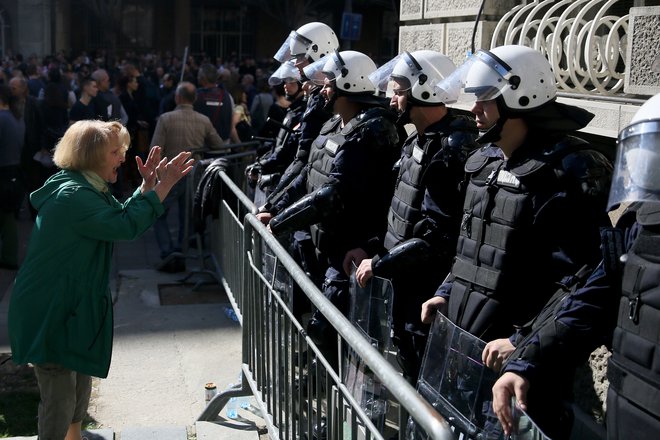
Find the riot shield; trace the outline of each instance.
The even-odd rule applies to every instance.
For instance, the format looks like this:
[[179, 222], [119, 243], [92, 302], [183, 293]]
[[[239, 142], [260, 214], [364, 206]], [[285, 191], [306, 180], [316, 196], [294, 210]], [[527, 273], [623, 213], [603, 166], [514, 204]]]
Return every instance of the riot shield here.
[[262, 264], [263, 275], [273, 288], [275, 290], [279, 292], [281, 297], [286, 301], [291, 297], [293, 290], [293, 281], [288, 271], [284, 268], [268, 245], [264, 242], [262, 242], [262, 253], [263, 257]]
[[[390, 349], [391, 343], [391, 330], [393, 291], [391, 281], [377, 277], [372, 277], [364, 288], [360, 287], [355, 278], [355, 270], [350, 279], [350, 296], [349, 319], [363, 334], [370, 343], [382, 353]], [[377, 428], [383, 430], [388, 405], [386, 388], [356, 353], [348, 347], [343, 370], [343, 381]]]
[[268, 194], [257, 184], [256, 184], [254, 189], [254, 193], [253, 202], [256, 207], [262, 207], [266, 202], [266, 201]]
[[355, 277], [355, 270], [350, 278], [350, 297], [349, 318], [370, 342], [376, 348], [382, 353], [390, 349], [391, 343], [393, 288], [391, 282], [385, 278], [373, 277], [369, 280], [364, 288], [360, 287]]
[[542, 431], [533, 421], [526, 412], [520, 409], [516, 404], [515, 397], [512, 397], [511, 405], [514, 422], [514, 433], [510, 435], [511, 440], [552, 440], [545, 435]]
[[[504, 439], [502, 428], [492, 410], [492, 388], [498, 377], [497, 373], [484, 365], [481, 359], [486, 343], [452, 323], [447, 317], [438, 312], [432, 326], [418, 383], [418, 391], [449, 423], [457, 434], [462, 433], [465, 438], [483, 440], [495, 440]], [[525, 412], [514, 406], [514, 433], [509, 438], [523, 440], [549, 440], [533, 422]], [[409, 418], [406, 439], [426, 439], [429, 437]]]
[[[486, 343], [458, 327], [439, 312], [432, 326], [418, 383], [418, 390], [441, 415], [446, 418], [456, 431], [463, 433], [469, 438], [482, 439], [497, 439], [499, 434], [491, 431], [500, 427], [488, 415], [487, 409], [491, 402], [491, 389], [498, 376], [481, 362], [481, 355]], [[410, 419], [408, 426], [409, 438], [422, 439], [428, 438]]]

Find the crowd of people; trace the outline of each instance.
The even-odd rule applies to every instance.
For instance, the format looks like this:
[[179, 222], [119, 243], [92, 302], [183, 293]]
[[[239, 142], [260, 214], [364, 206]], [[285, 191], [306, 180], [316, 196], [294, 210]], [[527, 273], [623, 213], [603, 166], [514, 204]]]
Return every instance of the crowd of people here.
[[[260, 219], [284, 245], [332, 303], [347, 315], [351, 275], [363, 287], [374, 277], [390, 279], [394, 288], [393, 339], [403, 376], [415, 385], [430, 347], [429, 329], [438, 312], [485, 343], [482, 364], [499, 375], [481, 415], [483, 438], [498, 439], [513, 432], [512, 396], [551, 439], [569, 438], [573, 422], [570, 406], [573, 371], [601, 344], [612, 346], [607, 424], [608, 438], [654, 438], [660, 431], [660, 410], [658, 266], [658, 191], [660, 97], [650, 98], [620, 135], [616, 160], [577, 135], [595, 116], [584, 109], [558, 102], [554, 72], [542, 52], [514, 44], [478, 51], [457, 67], [446, 55], [430, 50], [405, 52], [379, 67], [364, 53], [342, 49], [332, 28], [314, 21], [290, 33], [274, 57], [281, 65], [270, 75], [260, 68], [248, 73], [215, 63], [188, 61], [182, 74], [179, 60], [152, 56], [110, 67], [80, 57], [73, 67], [29, 62], [12, 70], [8, 86], [0, 85], [1, 163], [4, 183], [24, 171], [38, 227], [18, 276], [10, 310], [10, 333], [15, 360], [36, 363], [42, 398], [39, 431], [59, 433], [45, 438], [79, 438], [79, 414], [88, 399], [87, 375], [106, 376], [112, 339], [107, 330], [107, 252], [77, 259], [87, 269], [82, 290], [77, 277], [61, 277], [63, 286], [45, 286], [32, 276], [45, 261], [60, 262], [78, 233], [95, 243], [134, 237], [154, 223], [163, 260], [180, 250], [184, 224], [180, 220], [178, 238], [170, 238], [166, 212], [175, 203], [181, 203], [191, 145], [219, 149], [228, 143], [241, 143], [259, 132], [273, 139], [246, 172]], [[330, 364], [338, 365], [335, 329], [300, 292], [294, 292], [290, 304], [296, 318], [313, 311], [305, 327]], [[109, 194], [109, 185], [121, 178], [134, 193], [123, 205]], [[83, 149], [70, 151], [76, 141], [95, 150], [107, 148], [106, 159], [94, 164]], [[618, 224], [613, 227], [607, 211], [631, 202]], [[80, 210], [80, 218], [64, 227], [62, 209]], [[73, 95], [63, 79], [71, 70], [77, 72]], [[56, 244], [47, 242], [48, 228], [63, 229]], [[181, 262], [171, 258], [164, 267], [167, 271], [182, 271]], [[451, 108], [457, 101], [471, 106], [469, 114]], [[62, 170], [45, 182], [52, 162]], [[103, 142], [89, 136], [87, 130], [101, 130]], [[38, 313], [29, 305], [48, 297]], [[3, 247], [2, 264], [16, 266], [17, 259], [6, 259]], [[83, 327], [94, 340], [79, 338]], [[3, 214], [3, 246], [8, 216]], [[266, 123], [268, 115], [280, 123]], [[29, 307], [31, 319], [22, 319]]]

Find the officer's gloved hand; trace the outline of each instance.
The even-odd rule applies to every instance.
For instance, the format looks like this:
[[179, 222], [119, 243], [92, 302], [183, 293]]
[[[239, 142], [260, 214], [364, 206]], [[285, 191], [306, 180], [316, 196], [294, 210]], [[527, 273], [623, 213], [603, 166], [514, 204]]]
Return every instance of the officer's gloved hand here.
[[253, 163], [255, 164], [248, 165], [245, 172], [248, 179], [253, 182], [257, 182], [261, 173], [261, 165], [258, 163]]

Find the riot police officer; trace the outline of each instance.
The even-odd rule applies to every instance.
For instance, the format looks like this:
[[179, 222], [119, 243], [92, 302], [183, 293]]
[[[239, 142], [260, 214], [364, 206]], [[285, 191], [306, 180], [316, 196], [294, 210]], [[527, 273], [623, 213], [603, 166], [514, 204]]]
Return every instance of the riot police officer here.
[[298, 149], [293, 160], [283, 173], [278, 183], [268, 197], [266, 202], [263, 206], [259, 206], [259, 218], [266, 224], [272, 217], [270, 207], [279, 200], [287, 186], [298, 176], [307, 162], [309, 151], [312, 143], [319, 133], [322, 126], [332, 115], [332, 108], [323, 98], [320, 94], [321, 86], [305, 78], [303, 68], [323, 58], [339, 49], [339, 43], [335, 33], [328, 25], [320, 22], [310, 22], [293, 31], [285, 41], [274, 57], [277, 61], [284, 62], [292, 60], [296, 68], [299, 69], [306, 97], [306, 108], [302, 117], [298, 142]]
[[639, 439], [655, 439], [660, 431], [660, 403], [657, 398], [660, 388], [660, 375], [652, 353], [660, 352], [660, 338], [657, 331], [660, 314], [660, 303], [656, 300], [660, 274], [660, 179], [657, 171], [660, 167], [660, 95], [656, 95], [639, 108], [629, 125], [619, 133], [618, 149], [608, 207], [613, 209], [624, 203], [629, 205], [619, 219], [616, 228], [606, 230], [603, 236], [603, 260], [584, 286], [564, 298], [559, 305], [545, 307], [551, 312], [538, 318], [527, 336], [524, 331], [518, 331], [516, 349], [503, 366], [502, 375], [493, 388], [495, 412], [507, 431], [511, 430], [510, 396], [515, 396], [531, 413], [535, 412], [539, 394], [548, 389], [561, 390], [554, 385], [572, 377], [575, 367], [586, 360], [591, 351], [602, 344], [610, 342], [613, 328], [612, 350], [607, 375], [610, 382], [607, 399], [607, 438], [611, 440], [632, 438]]
[[249, 178], [254, 182], [258, 182], [259, 188], [262, 193], [269, 193], [278, 182], [281, 174], [294, 159], [298, 146], [298, 138], [302, 116], [306, 107], [302, 85], [298, 69], [294, 66], [294, 61], [290, 60], [282, 64], [269, 78], [269, 83], [272, 87], [283, 83], [286, 98], [290, 103], [275, 142], [268, 151], [258, 158], [255, 163], [247, 167], [246, 172]]
[[[310, 150], [309, 161], [303, 173], [297, 177], [273, 210], [277, 213], [268, 224], [274, 235], [308, 226], [319, 260], [326, 267], [322, 291], [341, 311], [346, 312], [348, 304], [348, 279], [342, 267], [345, 254], [350, 249], [366, 246], [366, 242], [373, 237], [382, 237], [385, 231], [385, 215], [391, 196], [392, 166], [398, 151], [398, 136], [393, 114], [384, 107], [385, 102], [375, 95], [375, 88], [367, 76], [377, 69], [374, 63], [367, 55], [354, 51], [345, 51], [336, 53], [305, 68], [305, 76], [324, 85], [321, 93], [327, 102], [332, 103], [337, 114], [324, 125]], [[331, 348], [333, 330], [319, 313], [310, 320], [308, 331], [318, 345]]]
[[465, 161], [469, 153], [476, 148], [477, 129], [473, 119], [455, 115], [444, 105], [455, 101], [459, 89], [438, 93], [433, 87], [456, 69], [454, 63], [444, 55], [428, 49], [411, 53], [405, 52], [384, 65], [371, 75], [372, 82], [385, 93], [390, 85], [394, 88], [391, 104], [399, 113], [398, 124], [413, 123], [416, 129], [403, 144], [401, 156], [397, 164], [398, 174], [388, 214], [388, 229], [383, 241], [378, 243], [378, 254], [369, 256], [366, 249], [355, 249], [349, 252], [344, 263], [346, 272], [350, 274], [350, 263], [360, 264], [355, 274], [361, 286], [374, 275], [392, 280], [394, 290], [393, 313], [394, 341], [398, 348], [398, 359], [405, 376], [411, 381], [416, 381], [429, 327], [421, 323], [419, 312], [422, 303], [431, 296], [450, 268], [455, 251], [461, 215], [463, 193], [460, 189]]
[[[489, 367], [498, 368], [514, 348], [509, 338], [516, 327], [524, 325], [541, 310], [563, 279], [577, 274], [584, 265], [595, 266], [600, 259], [599, 244], [599, 227], [610, 224], [605, 209], [612, 168], [606, 157], [588, 144], [570, 133], [586, 126], [593, 115], [581, 109], [556, 102], [555, 77], [548, 62], [540, 52], [523, 46], [511, 45], [477, 52], [446, 81], [440, 84], [442, 89], [455, 82], [463, 84], [466, 95], [471, 97], [478, 128], [484, 132], [478, 140], [485, 145], [469, 158], [465, 167], [469, 179], [467, 187], [456, 257], [447, 280], [422, 308], [422, 321], [430, 321], [433, 310], [440, 308], [458, 326], [489, 343], [483, 357]], [[560, 415], [547, 412], [545, 421], [560, 419]], [[556, 428], [559, 424], [545, 423], [543, 427]]]

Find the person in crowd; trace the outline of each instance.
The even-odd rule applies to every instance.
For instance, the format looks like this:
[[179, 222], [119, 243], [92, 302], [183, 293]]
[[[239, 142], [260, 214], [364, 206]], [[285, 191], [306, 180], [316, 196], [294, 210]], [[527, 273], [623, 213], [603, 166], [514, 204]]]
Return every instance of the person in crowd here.
[[446, 106], [456, 100], [459, 90], [448, 90], [438, 93], [433, 89], [436, 84], [454, 72], [455, 66], [449, 58], [435, 51], [424, 50], [411, 53], [405, 52], [380, 68], [371, 77], [379, 89], [385, 93], [390, 82], [394, 84], [391, 105], [400, 114], [398, 124], [414, 123], [415, 130], [404, 143], [401, 157], [397, 164], [398, 176], [388, 215], [388, 229], [383, 242], [370, 244], [379, 251], [375, 256], [361, 248], [350, 251], [344, 263], [344, 270], [350, 275], [353, 264], [359, 265], [355, 276], [362, 287], [373, 275], [391, 279], [394, 291], [393, 318], [394, 341], [398, 349], [398, 361], [406, 378], [413, 383], [417, 381], [428, 334], [428, 326], [420, 321], [419, 311], [423, 302], [433, 294], [451, 268], [462, 214], [464, 167], [467, 157], [476, 147], [477, 130], [473, 119], [454, 115]]
[[44, 147], [38, 158], [41, 165], [40, 172], [41, 176], [39, 184], [43, 184], [45, 180], [57, 171], [52, 161], [52, 151], [59, 140], [63, 135], [69, 125], [68, 112], [68, 89], [63, 83], [61, 74], [58, 67], [51, 67], [48, 72], [48, 81], [43, 91], [43, 98], [40, 102], [40, 108], [45, 128], [44, 143]]
[[164, 73], [162, 78], [162, 82], [160, 86], [160, 94], [159, 115], [170, 111], [174, 110], [176, 106], [175, 97], [175, 92], [178, 82], [174, 74], [168, 73]]
[[128, 123], [128, 116], [126, 113], [118, 96], [114, 94], [110, 87], [110, 79], [109, 75], [105, 69], [97, 69], [92, 73], [91, 77], [96, 81], [98, 90], [97, 96], [94, 100], [97, 114], [103, 115], [102, 120], [117, 120], [121, 122], [125, 125]]
[[0, 269], [16, 270], [18, 266], [18, 231], [16, 217], [24, 196], [24, 189], [20, 167], [22, 150], [25, 138], [25, 124], [14, 101], [10, 87], [5, 84], [0, 84], [0, 231]]
[[[270, 212], [276, 215], [270, 219], [268, 226], [275, 235], [310, 227], [311, 238], [322, 266], [321, 272], [324, 279], [321, 288], [326, 297], [343, 313], [347, 313], [349, 280], [343, 269], [344, 256], [351, 249], [366, 246], [366, 242], [373, 237], [382, 238], [385, 232], [387, 206], [391, 200], [392, 166], [399, 153], [398, 136], [393, 114], [386, 109], [382, 100], [375, 95], [375, 88], [367, 76], [376, 70], [375, 64], [367, 55], [354, 51], [342, 51], [319, 60], [305, 69], [307, 77], [323, 83], [322, 94], [326, 101], [333, 103], [337, 114], [326, 123], [311, 147], [309, 164], [287, 190], [285, 195]], [[318, 311], [309, 322], [308, 333], [331, 361], [336, 358], [334, 330]]]
[[231, 139], [232, 143], [238, 143], [251, 141], [254, 134], [254, 131], [251, 125], [251, 119], [248, 106], [246, 92], [241, 88], [239, 87], [234, 89], [232, 96], [234, 102], [234, 106], [232, 118]]
[[[610, 224], [605, 209], [612, 168], [606, 157], [586, 142], [569, 134], [587, 125], [593, 115], [579, 108], [557, 103], [555, 77], [546, 58], [538, 51], [522, 46], [508, 45], [476, 53], [450, 77], [439, 85], [438, 90], [446, 89], [457, 80], [472, 101], [478, 129], [484, 131], [479, 140], [485, 146], [469, 157], [465, 167], [468, 179], [456, 257], [446, 281], [439, 288], [434, 297], [422, 305], [422, 322], [430, 322], [434, 311], [439, 309], [458, 326], [489, 343], [484, 352], [487, 367], [496, 368], [514, 348], [509, 336], [538, 313], [566, 277], [575, 276], [585, 264], [595, 267], [599, 260], [599, 228]], [[537, 412], [531, 416], [553, 438], [562, 436], [571, 416], [554, 402], [560, 394], [556, 389], [540, 396]]]
[[122, 76], [118, 81], [121, 92], [119, 96], [120, 101], [127, 114], [128, 119], [125, 125], [129, 133], [131, 140], [130, 146], [126, 156], [130, 159], [123, 164], [123, 176], [125, 180], [126, 189], [131, 190], [139, 184], [139, 176], [133, 158], [138, 155], [142, 155], [146, 147], [143, 140], [139, 135], [140, 131], [144, 131], [148, 129], [148, 124], [144, 119], [142, 110], [137, 99], [137, 92], [139, 88], [138, 78], [132, 74], [127, 76]]
[[97, 114], [97, 108], [92, 101], [97, 97], [98, 89], [96, 81], [90, 77], [80, 80], [80, 88], [81, 92], [80, 97], [72, 107], [69, 112], [69, 119], [71, 124], [79, 120], [90, 119], [103, 119], [104, 114]]
[[613, 345], [607, 373], [609, 381], [607, 401], [607, 438], [611, 440], [634, 438], [642, 439], [653, 438], [660, 428], [660, 407], [655, 397], [660, 393], [660, 378], [651, 356], [640, 355], [660, 350], [660, 338], [657, 331], [660, 306], [652, 299], [659, 283], [660, 239], [660, 184], [657, 173], [660, 162], [660, 94], [651, 98], [639, 108], [628, 126], [619, 133], [618, 150], [608, 204], [609, 211], [625, 206], [616, 228], [606, 229], [602, 235], [603, 259], [584, 286], [555, 297], [532, 323], [519, 329], [512, 338], [516, 341], [515, 351], [504, 361], [500, 377], [493, 387], [493, 408], [507, 434], [513, 431], [511, 397], [515, 396], [518, 406], [534, 414], [538, 399], [551, 389], [555, 392], [563, 389], [562, 383], [570, 382], [576, 367], [585, 361], [593, 350], [604, 343]]
[[254, 84], [255, 83], [255, 79], [253, 74], [247, 73], [242, 76], [241, 81], [241, 88], [245, 91], [246, 95], [246, 102], [248, 109], [251, 108], [254, 99], [257, 94], [257, 90]]
[[[33, 191], [40, 187], [47, 177], [43, 171], [43, 165], [37, 159], [44, 157], [50, 159], [50, 154], [44, 149], [45, 141], [45, 127], [37, 98], [28, 93], [28, 84], [24, 78], [15, 77], [8, 82], [15, 102], [17, 113], [24, 123], [25, 127], [25, 134], [23, 147], [21, 151], [21, 169], [23, 176], [25, 188], [28, 193]], [[36, 211], [29, 205], [33, 221], [36, 217]]]
[[259, 187], [265, 193], [269, 193], [276, 184], [282, 172], [284, 172], [295, 156], [298, 146], [298, 131], [306, 104], [298, 70], [291, 61], [285, 63], [270, 77], [269, 81], [273, 86], [283, 83], [286, 96], [290, 103], [276, 139], [270, 150], [257, 159], [255, 163], [247, 167], [246, 173], [255, 184], [259, 180]]
[[30, 201], [37, 210], [38, 214], [25, 259], [17, 275], [9, 304], [8, 321], [13, 360], [18, 364], [33, 363], [40, 391], [38, 438], [76, 440], [81, 439], [81, 423], [86, 412], [91, 390], [91, 376], [107, 378], [112, 352], [113, 312], [109, 283], [113, 241], [135, 239], [147, 230], [163, 211], [162, 202], [172, 187], [193, 168], [189, 153], [182, 153], [168, 162], [160, 157], [160, 147], [152, 148], [146, 162], [136, 159], [143, 182], [130, 198], [121, 205], [108, 191], [108, 183], [115, 181], [130, 140], [127, 130], [118, 122], [87, 120], [74, 123], [56, 146], [54, 161], [62, 170], [48, 180], [41, 188], [30, 195]]
[[197, 77], [198, 83], [197, 98], [194, 104], [195, 111], [204, 114], [210, 119], [218, 134], [224, 142], [229, 142], [232, 138], [232, 130], [233, 110], [234, 104], [231, 95], [224, 86], [218, 83], [218, 71], [215, 66], [207, 63], [200, 66]]
[[38, 69], [38, 65], [31, 63], [27, 65], [26, 73], [28, 78], [27, 83], [30, 96], [37, 98], [41, 89], [45, 87], [44, 79]]
[[[161, 145], [163, 157], [174, 157], [183, 152], [196, 147], [203, 148], [219, 149], [224, 145], [210, 121], [209, 118], [193, 110], [193, 104], [196, 98], [196, 89], [194, 85], [188, 82], [182, 82], [177, 87], [175, 95], [177, 106], [175, 110], [162, 114], [158, 120], [151, 146]], [[179, 255], [172, 255], [181, 252], [185, 233], [184, 229], [185, 225], [184, 217], [187, 208], [185, 204], [186, 178], [177, 183], [163, 202], [164, 212], [159, 216], [154, 225], [154, 229], [161, 254], [162, 262], [158, 269], [168, 272], [180, 272], [185, 270], [185, 260]], [[170, 210], [176, 204], [178, 208], [178, 231], [175, 241], [171, 237], [168, 219]]]
[[250, 112], [252, 119], [252, 125], [256, 133], [260, 133], [266, 122], [268, 117], [269, 111], [274, 102], [273, 92], [272, 92], [271, 87], [267, 79], [264, 78], [257, 81], [257, 90], [258, 92], [255, 97], [250, 108]]

